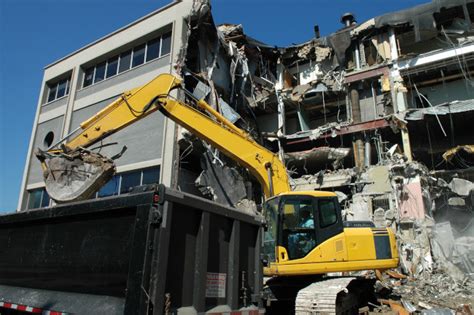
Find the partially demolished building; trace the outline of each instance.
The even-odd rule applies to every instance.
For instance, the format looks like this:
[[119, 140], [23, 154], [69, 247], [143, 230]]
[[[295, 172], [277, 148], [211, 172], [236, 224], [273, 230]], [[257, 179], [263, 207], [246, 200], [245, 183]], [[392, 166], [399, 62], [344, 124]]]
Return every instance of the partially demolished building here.
[[[437, 1], [376, 17], [359, 24], [350, 12], [342, 16], [343, 27], [338, 31], [322, 38], [316, 25], [314, 38], [303, 44], [287, 47], [273, 47], [245, 35], [242, 25], [214, 25], [210, 14], [201, 12], [189, 21], [188, 42], [176, 64], [176, 71], [184, 76], [190, 89], [194, 88], [227, 117], [275, 152], [285, 161], [295, 190], [329, 190], [338, 192], [347, 220], [371, 220], [378, 226], [391, 226], [398, 231], [402, 261], [400, 266], [406, 274], [416, 278], [425, 277], [439, 288], [449, 284], [443, 292], [448, 297], [437, 304], [454, 303], [472, 298], [472, 287], [466, 286], [467, 279], [472, 279], [474, 254], [473, 197], [474, 135], [471, 123], [474, 113], [474, 1]], [[216, 200], [237, 206], [244, 198], [254, 199], [256, 187], [243, 171], [231, 168], [232, 162], [208, 149], [199, 150], [186, 136], [181, 143], [182, 152], [200, 154], [205, 151], [204, 171], [197, 180], [202, 192], [210, 194]], [[184, 158], [180, 167], [201, 172], [194, 159]], [[240, 187], [242, 189], [218, 189], [214, 187]], [[413, 300], [415, 289], [406, 290]], [[435, 278], [436, 271], [448, 278]], [[432, 294], [438, 299], [442, 294]]]
[[[293, 190], [328, 190], [338, 192], [346, 220], [371, 220], [378, 226], [392, 226], [399, 235], [402, 271], [411, 277], [437, 279], [433, 273], [448, 277], [433, 286], [441, 287], [444, 280], [449, 279], [448, 299], [433, 306], [472, 299], [472, 284], [474, 268], [474, 228], [473, 224], [474, 182], [474, 134], [472, 124], [474, 111], [474, 0], [437, 0], [398, 12], [385, 14], [360, 23], [348, 12], [341, 17], [341, 29], [322, 38], [316, 25], [314, 38], [302, 44], [286, 47], [268, 45], [246, 35], [242, 25], [214, 25], [209, 2], [195, 0], [186, 15], [177, 35], [173, 34], [171, 71], [183, 77], [187, 89], [193, 91], [197, 98], [203, 98], [239, 127], [245, 130], [259, 142], [279, 155], [286, 162]], [[160, 165], [167, 165], [167, 184], [249, 211], [258, 211], [262, 198], [259, 185], [246, 171], [180, 127], [175, 136], [178, 145], [160, 155]], [[399, 286], [400, 279], [393, 281], [380, 276], [382, 286]], [[174, 141], [170, 134], [172, 128], [168, 126], [165, 141]]]

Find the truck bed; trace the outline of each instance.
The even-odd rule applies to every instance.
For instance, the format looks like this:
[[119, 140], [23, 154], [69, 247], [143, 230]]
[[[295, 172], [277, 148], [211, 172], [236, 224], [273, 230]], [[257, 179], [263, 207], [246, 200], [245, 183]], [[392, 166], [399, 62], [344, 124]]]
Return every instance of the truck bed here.
[[125, 195], [75, 203], [0, 216], [0, 302], [39, 308], [43, 310], [80, 314], [94, 313], [121, 314], [159, 314], [181, 308], [190, 308], [198, 312], [220, 309], [236, 310], [249, 305], [252, 301], [257, 303], [262, 281], [260, 261], [261, 219], [237, 211], [202, 198], [170, 189], [160, 185]]

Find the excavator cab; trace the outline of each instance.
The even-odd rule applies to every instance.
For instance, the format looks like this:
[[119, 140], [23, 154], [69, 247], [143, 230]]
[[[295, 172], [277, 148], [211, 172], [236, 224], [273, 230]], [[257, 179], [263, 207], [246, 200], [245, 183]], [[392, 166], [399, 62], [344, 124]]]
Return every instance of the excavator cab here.
[[334, 236], [343, 232], [343, 227], [340, 208], [336, 197], [330, 195], [333, 193], [321, 193], [327, 196], [316, 197], [317, 192], [309, 192], [300, 194], [294, 193], [281, 195], [270, 199], [265, 203], [265, 211], [267, 226], [264, 241], [264, 254], [268, 257], [267, 262], [272, 263], [287, 262], [303, 258], [316, 248], [320, 244]]

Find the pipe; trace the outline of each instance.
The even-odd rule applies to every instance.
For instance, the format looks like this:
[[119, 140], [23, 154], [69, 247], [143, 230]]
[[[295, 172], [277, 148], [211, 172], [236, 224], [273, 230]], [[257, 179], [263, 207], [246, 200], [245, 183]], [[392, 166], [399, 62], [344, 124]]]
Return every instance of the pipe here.
[[365, 167], [369, 167], [371, 164], [371, 145], [370, 140], [366, 140], [365, 145]]

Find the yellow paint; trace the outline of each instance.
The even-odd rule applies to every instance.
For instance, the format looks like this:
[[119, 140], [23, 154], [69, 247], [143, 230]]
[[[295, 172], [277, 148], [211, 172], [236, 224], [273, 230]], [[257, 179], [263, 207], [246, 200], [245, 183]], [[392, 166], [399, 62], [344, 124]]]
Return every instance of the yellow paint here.
[[[330, 272], [339, 272], [363, 270], [384, 269], [392, 268], [397, 266], [399, 261], [394, 232], [390, 229], [375, 229], [381, 233], [388, 234], [390, 242], [392, 259], [376, 259], [374, 237], [374, 233], [372, 228], [345, 228], [344, 232], [325, 241], [314, 249], [303, 258], [291, 260], [280, 260], [276, 263], [271, 263], [269, 267], [264, 268], [264, 274], [267, 276], [294, 276], [299, 275], [322, 274]], [[278, 247], [277, 253], [280, 254], [284, 248]]]

